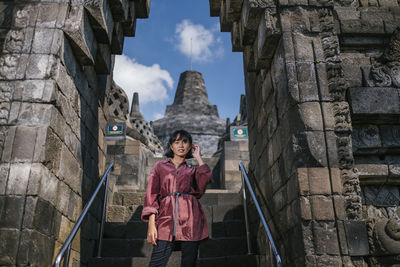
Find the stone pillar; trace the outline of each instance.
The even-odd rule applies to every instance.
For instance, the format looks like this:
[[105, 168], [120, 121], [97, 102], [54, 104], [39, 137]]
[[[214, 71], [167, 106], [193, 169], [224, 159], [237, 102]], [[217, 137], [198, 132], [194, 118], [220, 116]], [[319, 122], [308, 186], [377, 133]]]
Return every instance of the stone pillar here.
[[[0, 57], [0, 90], [1, 94], [0, 131], [0, 266], [51, 266], [55, 256], [64, 242], [98, 182], [98, 176], [104, 171], [106, 149], [103, 130], [107, 119], [103, 110], [104, 92], [110, 85], [114, 54], [122, 53], [123, 35], [133, 35], [135, 17], [148, 10], [149, 1], [113, 1], [100, 0], [92, 2], [59, 3], [50, 1], [32, 2], [0, 2], [0, 19], [8, 28], [0, 28], [0, 43], [3, 47]], [[71, 263], [85, 265], [88, 258], [94, 256], [101, 202], [97, 202], [72, 245]]]
[[241, 171], [239, 169], [239, 162], [244, 162], [246, 169], [249, 161], [248, 141], [223, 141], [223, 148], [220, 160], [221, 175], [219, 175], [225, 180], [221, 181], [221, 187], [229, 191], [234, 192], [239, 192], [242, 187], [241, 175]]
[[[398, 15], [399, 6], [398, 1], [298, 1], [210, 0], [210, 15], [220, 17], [221, 31], [231, 32], [233, 51], [243, 51], [248, 118], [250, 161], [249, 171], [255, 184], [280, 252], [286, 266], [316, 266], [363, 265], [368, 261], [373, 265], [386, 260], [392, 261], [397, 248], [386, 249], [387, 258], [371, 259], [375, 257], [370, 251], [381, 251], [369, 245], [375, 242], [373, 231], [379, 232], [381, 225], [369, 224], [368, 233], [366, 223], [370, 214], [364, 213], [359, 173], [356, 168], [352, 147], [352, 111], [356, 106], [349, 105], [349, 99], [346, 94], [351, 87], [361, 87], [363, 78], [370, 87], [393, 76], [382, 86], [397, 87], [398, 76], [394, 66], [398, 66], [398, 61], [393, 58], [398, 41], [390, 43], [392, 57], [380, 58], [378, 64], [372, 64], [385, 49], [383, 36], [387, 40], [399, 24]], [[377, 161], [379, 156], [393, 154], [388, 150], [369, 145], [377, 150], [368, 149], [370, 155], [368, 159], [359, 156], [360, 162]], [[379, 129], [387, 136], [398, 124], [397, 110], [391, 110], [392, 126], [384, 125], [372, 128]], [[392, 221], [387, 222], [392, 237], [383, 236], [382, 240], [396, 240], [393, 220], [397, 218], [392, 208], [388, 213]], [[265, 242], [264, 229], [255, 230], [261, 253]], [[395, 169], [398, 159], [391, 157], [385, 168]], [[363, 93], [364, 97], [373, 97], [370, 102], [379, 101], [377, 90], [372, 94]], [[259, 220], [254, 215], [253, 224], [259, 224]], [[365, 52], [372, 48], [377, 49], [372, 53]], [[396, 176], [394, 171], [386, 177]], [[390, 147], [398, 147], [392, 141]], [[369, 80], [375, 77], [375, 83]]]

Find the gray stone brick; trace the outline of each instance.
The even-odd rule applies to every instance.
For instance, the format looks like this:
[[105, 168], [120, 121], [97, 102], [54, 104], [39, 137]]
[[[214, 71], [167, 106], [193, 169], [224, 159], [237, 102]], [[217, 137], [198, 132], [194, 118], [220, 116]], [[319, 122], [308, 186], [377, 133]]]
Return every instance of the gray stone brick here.
[[49, 236], [53, 234], [53, 230], [55, 215], [55, 207], [50, 203], [44, 200], [39, 197], [27, 197], [25, 209], [24, 220], [23, 224], [24, 228], [36, 230], [45, 235]]
[[346, 232], [348, 251], [349, 249], [349, 255], [354, 256], [362, 256], [367, 255], [370, 253], [369, 252], [367, 229], [364, 221], [345, 221], [344, 224], [345, 232]]
[[385, 125], [378, 128], [380, 128], [382, 143], [383, 147], [400, 147], [400, 126], [392, 125]]
[[313, 218], [316, 220], [333, 220], [335, 219], [332, 200], [331, 198], [323, 196], [311, 196], [311, 207]]
[[3, 163], [1, 164], [0, 165], [0, 195], [4, 195], [6, 191], [6, 187], [9, 173], [10, 165], [7, 163]]
[[15, 266], [17, 257], [19, 239], [20, 231], [15, 229], [1, 229], [0, 232], [0, 263], [1, 265], [10, 266]]
[[17, 119], [15, 121], [10, 118], [10, 123], [17, 123], [21, 125], [32, 126], [37, 126], [48, 125], [50, 121], [51, 116], [53, 107], [54, 106], [49, 104], [29, 103], [24, 102], [20, 105]]
[[50, 55], [37, 54], [34, 54], [30, 55], [29, 60], [26, 71], [26, 78], [31, 79], [43, 79], [49, 76], [50, 76], [50, 72], [55, 62], [55, 58], [54, 57]]
[[28, 162], [32, 161], [34, 150], [37, 131], [36, 127], [20, 126], [16, 128], [15, 137], [13, 143], [12, 162]]
[[20, 229], [21, 224], [22, 224], [24, 204], [24, 197], [18, 196], [0, 196], [0, 228], [13, 228]]
[[17, 260], [18, 264], [24, 265], [29, 264], [33, 266], [50, 266], [52, 263], [54, 245], [54, 241], [53, 239], [34, 230], [23, 230], [21, 234], [20, 248], [18, 253]]
[[316, 251], [315, 251], [317, 255], [325, 254], [334, 255], [339, 255], [339, 248], [338, 239], [334, 222], [329, 223], [325, 222], [313, 222], [313, 230], [314, 242]]
[[72, 154], [68, 149], [66, 146], [62, 146], [60, 157], [60, 163], [59, 168], [56, 172], [56, 176], [60, 177], [63, 180], [72, 188], [75, 192], [80, 193], [81, 189], [82, 177], [83, 172], [76, 158], [74, 158]]
[[61, 212], [61, 213], [65, 215], [68, 214], [68, 207], [70, 198], [71, 190], [64, 182], [59, 182], [58, 184], [57, 203], [57, 210]]
[[29, 180], [29, 177], [31, 165], [30, 163], [15, 163], [10, 165], [10, 168], [8, 180], [6, 191], [6, 194], [16, 194], [23, 195], [27, 192], [27, 188]]
[[349, 95], [351, 103], [352, 111], [355, 116], [365, 114], [400, 114], [400, 98], [398, 94], [397, 89], [393, 88], [385, 88], [372, 87], [368, 88], [351, 88], [349, 91]]
[[304, 123], [305, 127], [306, 130], [321, 131], [323, 130], [322, 117], [320, 105], [318, 102], [306, 102], [308, 103], [303, 103], [299, 104], [299, 110], [302, 121]]
[[356, 151], [359, 149], [368, 148], [377, 148], [381, 147], [382, 144], [379, 129], [376, 125], [372, 125], [368, 125], [354, 126], [353, 129], [352, 140], [353, 146], [353, 150]]
[[[32, 51], [33, 53], [44, 54], [50, 54], [51, 50], [53, 37], [58, 30], [54, 29], [42, 28], [36, 28], [33, 39], [32, 47]], [[56, 16], [56, 13], [52, 13], [55, 14]]]

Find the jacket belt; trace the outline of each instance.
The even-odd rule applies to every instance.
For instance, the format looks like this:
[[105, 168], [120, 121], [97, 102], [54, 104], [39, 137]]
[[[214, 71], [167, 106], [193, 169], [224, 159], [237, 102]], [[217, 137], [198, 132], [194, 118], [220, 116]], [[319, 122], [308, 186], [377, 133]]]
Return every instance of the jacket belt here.
[[179, 196], [184, 195], [193, 195], [195, 194], [184, 192], [173, 192], [175, 193], [170, 193], [162, 197], [163, 198], [170, 196], [175, 196], [175, 211], [174, 222], [173, 237], [175, 237], [176, 233], [177, 220], [178, 216], [178, 200]]

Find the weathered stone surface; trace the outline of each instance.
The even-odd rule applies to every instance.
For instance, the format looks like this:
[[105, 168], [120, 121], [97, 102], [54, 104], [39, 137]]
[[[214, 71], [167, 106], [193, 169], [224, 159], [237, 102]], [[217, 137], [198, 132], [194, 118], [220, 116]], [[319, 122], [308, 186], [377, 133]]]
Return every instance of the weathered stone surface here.
[[334, 223], [320, 222], [314, 222], [313, 225], [313, 231], [316, 253], [318, 255], [324, 254], [326, 253], [332, 255], [339, 255], [339, 246], [338, 239], [335, 226], [334, 228]]
[[333, 220], [335, 219], [332, 200], [331, 198], [323, 196], [311, 196], [311, 207], [313, 218], [317, 220]]
[[88, 64], [93, 65], [96, 57], [97, 45], [94, 33], [87, 16], [82, 5], [71, 6], [68, 16], [65, 22], [64, 30], [70, 39], [72, 45], [74, 49], [74, 53], [79, 61], [83, 64], [87, 65]]
[[5, 265], [15, 265], [16, 263], [17, 256], [18, 250], [18, 243], [20, 232], [19, 230], [15, 229], [1, 229], [0, 232], [0, 264]]
[[344, 224], [345, 232], [346, 232], [348, 251], [349, 249], [349, 255], [354, 256], [358, 256], [367, 255], [369, 254], [369, 250], [367, 232], [366, 226], [364, 222], [360, 221], [345, 221]]
[[113, 17], [111, 13], [110, 6], [107, 0], [100, 0], [98, 1], [83, 1], [84, 5], [88, 11], [88, 12], [93, 20], [93, 29], [95, 33], [98, 42], [107, 44], [111, 43], [112, 34], [114, 23]]
[[357, 116], [368, 115], [400, 115], [400, 98], [398, 93], [398, 89], [394, 88], [389, 88], [369, 87], [367, 88], [363, 87], [361, 88], [351, 88], [349, 91], [349, 95], [353, 114], [357, 119]]
[[135, 16], [138, 18], [148, 18], [149, 16], [150, 9], [150, 5], [151, 1], [149, 0], [135, 0]]
[[24, 163], [22, 164], [11, 164], [6, 191], [7, 194], [11, 194], [22, 195], [26, 193], [29, 179], [30, 167], [32, 166], [28, 163]]
[[17, 258], [17, 262], [20, 264], [29, 264], [37, 266], [47, 266], [51, 265], [52, 258], [54, 245], [54, 241], [49, 237], [38, 232], [34, 230], [23, 230], [21, 234], [20, 250], [19, 250]]
[[399, 191], [398, 186], [385, 185], [380, 187], [374, 186], [366, 186], [363, 188], [364, 204], [367, 205], [373, 205], [377, 207], [397, 206], [400, 200], [400, 195]]
[[22, 222], [23, 218], [24, 202], [24, 197], [18, 196], [9, 196], [5, 195], [7, 196], [1, 196], [0, 199], [0, 212], [1, 210], [0, 219], [0, 227], [3, 228], [11, 228], [20, 229]]

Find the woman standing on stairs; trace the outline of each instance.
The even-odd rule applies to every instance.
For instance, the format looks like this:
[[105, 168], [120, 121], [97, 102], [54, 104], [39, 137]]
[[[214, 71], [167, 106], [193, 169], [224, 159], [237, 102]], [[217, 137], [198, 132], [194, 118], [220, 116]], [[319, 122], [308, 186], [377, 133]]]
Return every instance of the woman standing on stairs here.
[[[153, 249], [149, 266], [152, 267], [161, 267], [166, 265], [175, 245], [180, 245], [182, 253], [181, 263], [181, 267], [191, 267], [196, 266], [197, 257], [200, 240], [208, 238], [207, 222], [204, 213], [198, 200], [204, 193], [207, 185], [211, 180], [212, 175], [209, 167], [203, 161], [200, 155], [200, 147], [192, 143], [192, 138], [190, 134], [182, 129], [173, 133], [169, 140], [169, 146], [165, 154], [168, 158], [155, 164], [151, 174], [146, 192], [142, 214], [142, 220], [148, 223], [147, 241], [153, 245]], [[194, 168], [187, 165], [185, 159], [193, 157], [197, 160], [199, 166]]]

